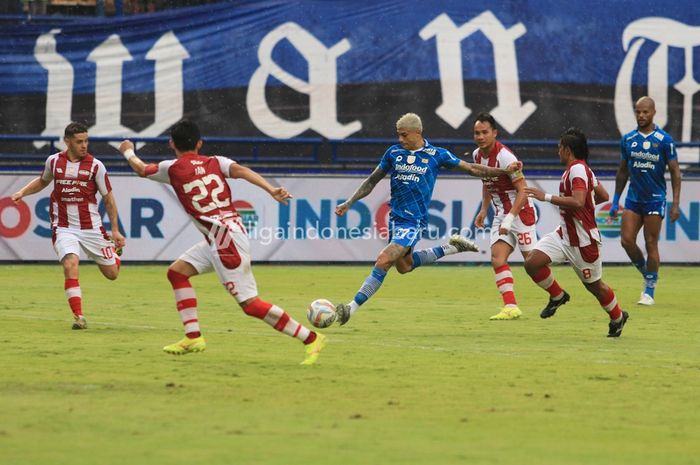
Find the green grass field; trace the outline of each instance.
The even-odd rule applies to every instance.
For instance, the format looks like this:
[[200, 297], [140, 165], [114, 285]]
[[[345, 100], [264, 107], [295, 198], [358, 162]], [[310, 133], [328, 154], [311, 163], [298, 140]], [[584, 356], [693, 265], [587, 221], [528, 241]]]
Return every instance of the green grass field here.
[[[2, 329], [0, 359], [0, 464], [223, 464], [592, 464], [668, 465], [700, 463], [700, 313], [696, 300], [700, 268], [663, 266], [655, 308], [636, 307], [642, 279], [632, 267], [607, 267], [604, 276], [631, 317], [620, 339], [607, 339], [607, 317], [566, 266], [553, 269], [561, 284], [570, 292], [573, 300], [547, 321], [537, 317], [548, 296], [528, 280], [522, 268], [515, 265], [516, 290], [524, 317], [517, 321], [492, 322], [487, 319], [498, 310], [500, 300], [490, 268], [436, 266], [403, 276], [391, 272], [380, 292], [345, 326], [324, 330], [330, 342], [315, 367], [298, 366], [303, 357], [302, 345], [244, 314], [210, 274], [192, 279], [199, 299], [199, 317], [209, 348], [203, 353], [174, 358], [160, 349], [182, 336], [164, 266], [126, 266], [117, 282], [106, 281], [92, 265], [81, 266], [83, 304], [91, 329], [72, 332], [60, 266], [4, 266], [0, 266]], [[313, 298], [350, 299], [370, 269], [366, 266], [311, 267], [257, 266], [255, 271], [262, 297], [287, 309], [294, 318], [305, 322], [305, 307]]]

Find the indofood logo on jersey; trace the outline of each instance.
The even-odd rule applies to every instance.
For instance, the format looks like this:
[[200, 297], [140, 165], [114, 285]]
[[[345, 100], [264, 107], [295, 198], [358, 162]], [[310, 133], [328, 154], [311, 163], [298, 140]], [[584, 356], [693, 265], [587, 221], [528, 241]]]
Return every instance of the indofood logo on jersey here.
[[617, 217], [611, 217], [609, 213], [612, 203], [605, 203], [597, 212], [595, 217], [597, 226], [602, 236], [609, 238], [616, 238], [620, 237], [621, 222], [623, 210], [621, 205], [616, 216]]
[[240, 215], [243, 224], [246, 229], [249, 233], [255, 229], [259, 221], [259, 217], [253, 205], [246, 201], [241, 200], [233, 202], [233, 206]]

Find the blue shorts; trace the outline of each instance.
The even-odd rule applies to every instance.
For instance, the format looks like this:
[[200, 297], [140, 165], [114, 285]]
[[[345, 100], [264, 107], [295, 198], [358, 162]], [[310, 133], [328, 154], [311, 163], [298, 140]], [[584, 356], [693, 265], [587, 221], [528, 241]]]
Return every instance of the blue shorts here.
[[626, 198], [624, 208], [640, 216], [657, 215], [663, 218], [665, 217], [666, 205], [666, 199], [662, 200], [645, 202], [638, 202], [627, 199]]
[[407, 220], [400, 218], [390, 218], [389, 223], [389, 243], [395, 243], [402, 246], [411, 248], [420, 240], [424, 227], [420, 221], [411, 220]]

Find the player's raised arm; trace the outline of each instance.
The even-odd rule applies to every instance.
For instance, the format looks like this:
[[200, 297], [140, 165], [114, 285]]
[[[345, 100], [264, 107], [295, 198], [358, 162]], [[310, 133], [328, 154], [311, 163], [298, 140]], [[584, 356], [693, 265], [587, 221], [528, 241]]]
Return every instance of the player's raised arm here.
[[365, 197], [371, 193], [374, 188], [387, 173], [379, 167], [377, 167], [362, 183], [349, 199], [337, 206], [335, 210], [336, 215], [343, 216], [352, 205], [358, 200]]
[[518, 161], [510, 164], [505, 169], [485, 166], [480, 164], [470, 163], [460, 160], [460, 163], [455, 167], [460, 170], [464, 171], [473, 176], [483, 178], [492, 178], [513, 173], [522, 169], [522, 162]]
[[45, 188], [51, 181], [49, 180], [45, 180], [41, 177], [37, 177], [26, 185], [18, 191], [11, 196], [12, 201], [16, 204], [20, 202], [23, 197], [39, 192]]
[[144, 177], [146, 173], [146, 168], [147, 164], [142, 161], [136, 154], [134, 151], [134, 144], [128, 140], [123, 140], [119, 147], [119, 150], [125, 158], [131, 167], [139, 176]]
[[293, 197], [284, 187], [274, 187], [264, 178], [259, 174], [251, 169], [233, 162], [229, 169], [229, 177], [237, 179], [243, 179], [254, 185], [259, 187], [267, 192], [277, 201], [286, 205], [288, 203], [287, 200]]

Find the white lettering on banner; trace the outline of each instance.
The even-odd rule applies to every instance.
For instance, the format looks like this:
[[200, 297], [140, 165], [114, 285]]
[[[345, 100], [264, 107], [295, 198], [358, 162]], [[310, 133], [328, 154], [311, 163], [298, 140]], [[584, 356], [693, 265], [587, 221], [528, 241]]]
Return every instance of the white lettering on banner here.
[[[284, 139], [296, 136], [311, 128], [322, 136], [332, 139], [342, 139], [362, 129], [362, 122], [356, 121], [343, 125], [337, 121], [337, 103], [336, 99], [337, 69], [336, 64], [337, 58], [351, 48], [350, 42], [346, 39], [341, 40], [330, 48], [326, 47], [310, 33], [295, 23], [288, 22], [272, 30], [262, 39], [258, 51], [260, 65], [250, 79], [246, 100], [249, 117], [259, 130], [271, 137]], [[279, 117], [269, 108], [265, 94], [267, 81], [270, 75], [296, 91], [309, 96], [309, 118], [302, 121], [289, 121]], [[272, 53], [276, 45], [285, 38], [295, 47], [308, 63], [308, 82], [302, 81], [284, 70], [273, 61]]]
[[[54, 29], [49, 32], [38, 37], [34, 49], [34, 54], [36, 59], [42, 67], [48, 71], [46, 114], [46, 121], [42, 136], [51, 136], [63, 134], [67, 122], [71, 121], [72, 103], [72, 92], [74, 81], [74, 70], [69, 61], [57, 52], [55, 35], [61, 33], [61, 29]], [[35, 148], [40, 148], [48, 143], [44, 141], [34, 141]]]
[[509, 133], [513, 134], [538, 107], [531, 101], [523, 103], [521, 99], [515, 45], [515, 41], [527, 31], [522, 22], [506, 29], [491, 11], [486, 11], [458, 28], [447, 14], [441, 14], [423, 28], [419, 34], [424, 41], [436, 36], [436, 40], [442, 96], [442, 104], [436, 109], [436, 113], [456, 130], [472, 112], [465, 105], [461, 42], [475, 32], [481, 32], [492, 43], [496, 79], [498, 104], [490, 113]]
[[[155, 61], [154, 90], [155, 95], [154, 122], [139, 133], [121, 125], [122, 97], [123, 63], [133, 58], [116, 33], [111, 35], [91, 52], [87, 59], [96, 64], [95, 93], [95, 125], [89, 129], [92, 135], [98, 136], [145, 137], [157, 137], [182, 117], [184, 110], [182, 61], [189, 58], [189, 54], [172, 31], [161, 36], [146, 54], [146, 59]], [[60, 30], [54, 30], [37, 38], [35, 49], [35, 58], [47, 70], [49, 75], [47, 91], [46, 124], [42, 135], [62, 135], [66, 123], [71, 120], [71, 106], [73, 95], [73, 66], [63, 57], [57, 53], [55, 36]], [[41, 147], [47, 142], [37, 141], [34, 146]], [[118, 148], [118, 142], [113, 142], [113, 146]]]
[[[694, 49], [700, 45], [700, 26], [690, 26], [671, 19], [658, 17], [649, 17], [634, 21], [627, 26], [622, 35], [622, 42], [626, 55], [618, 73], [615, 89], [615, 114], [618, 127], [622, 135], [637, 125], [633, 109], [632, 80], [636, 62], [642, 45], [648, 40], [658, 44], [654, 52], [649, 56], [647, 64], [647, 94], [655, 100], [657, 113], [655, 121], [659, 126], [665, 127], [668, 117], [668, 97], [669, 47], [683, 48], [685, 60], [685, 75], [673, 86], [684, 96], [681, 140], [688, 143], [691, 139], [693, 102], [693, 97], [700, 89], [700, 85], [693, 76], [693, 59]], [[700, 161], [700, 147], [678, 149], [680, 161], [693, 162]]]

